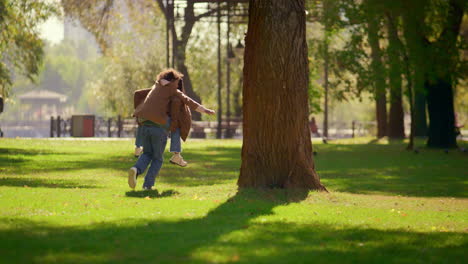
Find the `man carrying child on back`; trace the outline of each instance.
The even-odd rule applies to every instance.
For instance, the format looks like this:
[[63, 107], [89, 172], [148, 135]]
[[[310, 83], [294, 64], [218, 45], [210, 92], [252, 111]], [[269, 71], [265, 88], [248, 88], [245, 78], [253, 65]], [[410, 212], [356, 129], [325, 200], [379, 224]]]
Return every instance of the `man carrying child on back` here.
[[169, 128], [168, 121], [169, 104], [171, 96], [177, 96], [182, 102], [193, 110], [211, 115], [216, 114], [214, 110], [208, 109], [196, 102], [181, 91], [177, 89], [183, 75], [179, 72], [173, 69], [169, 69], [160, 73], [155, 84], [142, 103], [135, 109], [134, 114], [142, 125], [142, 131], [143, 153], [139, 158], [135, 165], [129, 170], [128, 177], [128, 183], [131, 188], [135, 188], [138, 175], [142, 174], [146, 169], [150, 165], [145, 177], [143, 185], [143, 189], [150, 190], [154, 185], [155, 179], [158, 174], [163, 162], [163, 153], [166, 146]]

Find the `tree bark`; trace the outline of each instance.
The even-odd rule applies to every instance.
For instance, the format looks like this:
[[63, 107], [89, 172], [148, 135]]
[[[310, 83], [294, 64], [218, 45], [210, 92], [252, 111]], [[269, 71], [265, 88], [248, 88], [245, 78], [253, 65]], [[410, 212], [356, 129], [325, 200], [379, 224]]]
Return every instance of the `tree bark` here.
[[321, 190], [326, 191], [316, 172], [312, 154], [312, 147], [308, 123], [308, 72], [307, 47], [305, 35], [305, 5], [304, 0], [250, 0], [249, 11], [249, 22], [246, 43], [244, 67], [243, 102], [243, 135], [242, 162], [238, 184], [240, 188], [246, 187], [265, 188], [300, 188]]
[[386, 91], [385, 70], [382, 61], [382, 52], [379, 43], [379, 37], [378, 33], [379, 29], [380, 19], [379, 19], [371, 15], [368, 22], [368, 34], [369, 44], [371, 48], [371, 67], [374, 73], [373, 76], [373, 83], [375, 91], [376, 109], [377, 131], [377, 137], [381, 138], [387, 135], [387, 124]]
[[402, 103], [402, 64], [398, 34], [398, 30], [396, 26], [395, 19], [390, 13], [387, 13], [388, 49], [389, 72], [390, 100], [390, 108], [388, 134], [389, 138], [396, 139], [402, 139], [405, 137], [404, 128], [404, 115]]

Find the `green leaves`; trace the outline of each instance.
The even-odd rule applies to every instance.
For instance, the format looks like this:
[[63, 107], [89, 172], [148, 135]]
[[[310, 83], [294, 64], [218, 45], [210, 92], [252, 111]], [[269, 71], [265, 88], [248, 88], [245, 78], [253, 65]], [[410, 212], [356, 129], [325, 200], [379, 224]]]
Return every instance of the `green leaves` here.
[[11, 86], [12, 71], [16, 71], [32, 80], [39, 70], [39, 66], [42, 62], [43, 56], [43, 42], [38, 36], [37, 26], [52, 15], [60, 13], [56, 5], [43, 0], [0, 0], [0, 75], [0, 87], [2, 87], [4, 97]]

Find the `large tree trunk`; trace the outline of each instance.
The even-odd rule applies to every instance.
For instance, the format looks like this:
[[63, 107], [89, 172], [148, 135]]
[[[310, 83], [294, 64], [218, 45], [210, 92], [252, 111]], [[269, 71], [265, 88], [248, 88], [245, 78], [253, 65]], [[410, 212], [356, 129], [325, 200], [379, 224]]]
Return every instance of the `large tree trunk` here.
[[385, 70], [382, 61], [382, 54], [379, 43], [379, 37], [378, 32], [380, 23], [380, 19], [376, 18], [371, 15], [368, 22], [368, 36], [369, 42], [371, 49], [371, 58], [372, 60], [371, 65], [373, 73], [373, 84], [375, 91], [376, 109], [377, 131], [377, 137], [381, 138], [387, 135], [387, 122], [386, 93]]
[[243, 102], [243, 134], [242, 163], [238, 183], [238, 187], [275, 188], [300, 188], [326, 190], [322, 184], [316, 172], [312, 154], [312, 147], [308, 125], [308, 73], [307, 46], [305, 36], [305, 11], [304, 0], [250, 0], [249, 13], [249, 22], [246, 43], [244, 67]]
[[405, 137], [404, 128], [404, 115], [402, 103], [402, 64], [399, 41], [398, 34], [398, 30], [396, 26], [395, 19], [389, 12], [387, 14], [388, 42], [389, 77], [390, 95], [390, 108], [388, 134], [389, 138], [396, 139], [402, 139]]

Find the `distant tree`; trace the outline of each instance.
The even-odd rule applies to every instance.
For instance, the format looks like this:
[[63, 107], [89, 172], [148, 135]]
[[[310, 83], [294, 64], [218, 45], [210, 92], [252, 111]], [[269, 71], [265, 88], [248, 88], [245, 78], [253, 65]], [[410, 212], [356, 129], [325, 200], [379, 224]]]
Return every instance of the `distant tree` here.
[[308, 68], [307, 45], [305, 35], [305, 5], [304, 0], [251, 0], [249, 8], [249, 22], [246, 40], [243, 93], [243, 132], [242, 163], [238, 183], [239, 187], [272, 188], [299, 188], [325, 190], [316, 172], [312, 154], [312, 147], [308, 122], [308, 97], [307, 93], [309, 72]]
[[[227, 8], [227, 4], [223, 4], [219, 7], [214, 7], [202, 13], [196, 13], [195, 1], [187, 1], [184, 9], [182, 26], [180, 27], [174, 23], [174, 2], [159, 0], [60, 0], [63, 6], [66, 14], [79, 20], [84, 27], [90, 31], [96, 38], [101, 48], [107, 56], [108, 49], [113, 45], [113, 37], [115, 28], [122, 21], [128, 23], [132, 30], [138, 31], [150, 22], [154, 21], [153, 16], [166, 17], [166, 21], [170, 21], [169, 28], [177, 48], [173, 50], [175, 61], [175, 67], [184, 74], [185, 84], [185, 88], [188, 95], [197, 101], [201, 101], [200, 97], [193, 89], [189, 70], [186, 64], [187, 52], [187, 46], [193, 29], [196, 22], [205, 17], [215, 14], [218, 10]], [[198, 112], [194, 112], [192, 116], [194, 119], [198, 120], [202, 117]], [[122, 12], [121, 6], [127, 6], [129, 11], [127, 15]], [[160, 44], [162, 36], [156, 41]], [[125, 18], [120, 21], [115, 18], [121, 18]], [[177, 33], [179, 27], [181, 32]], [[146, 45], [145, 49], [151, 45]]]
[[2, 90], [1, 95], [5, 98], [12, 84], [12, 77], [13, 73], [24, 75], [33, 81], [39, 70], [43, 57], [43, 41], [40, 39], [37, 27], [58, 11], [55, 5], [49, 1], [43, 0], [0, 0], [0, 87]]
[[434, 1], [414, 0], [401, 2], [405, 34], [405, 38], [408, 48], [414, 74], [415, 84], [423, 86], [426, 96], [429, 116], [428, 147], [451, 148], [457, 146], [455, 130], [454, 95], [454, 88], [462, 74], [466, 72], [466, 63], [460, 53], [466, 43], [460, 36], [460, 31], [463, 17], [466, 12], [467, 4], [465, 0]]
[[[333, 93], [339, 100], [343, 98], [339, 94], [338, 88], [340, 81], [332, 78], [341, 76], [333, 76], [333, 73], [337, 73], [336, 50], [335, 43], [340, 32], [341, 22], [339, 18], [339, 9], [340, 5], [336, 1], [330, 0], [321, 0], [319, 1], [309, 1], [306, 6], [309, 14], [307, 18], [310, 24], [319, 23], [323, 27], [319, 28], [314, 25], [312, 37], [309, 37], [309, 50], [311, 58], [310, 77], [314, 79], [319, 79], [323, 80], [320, 86], [314, 82], [309, 82], [309, 104], [311, 113], [316, 113], [323, 110], [324, 117], [323, 122], [323, 136], [328, 138], [328, 124], [330, 99]], [[320, 102], [323, 97], [323, 104]]]
[[403, 79], [402, 78], [404, 66], [403, 65], [402, 46], [399, 38], [398, 17], [395, 13], [387, 9], [385, 23], [387, 27], [387, 34], [388, 44], [387, 48], [388, 60], [388, 75], [390, 95], [390, 107], [388, 127], [388, 137], [394, 139], [401, 139], [405, 138], [404, 125], [404, 113], [403, 109], [402, 86]]

